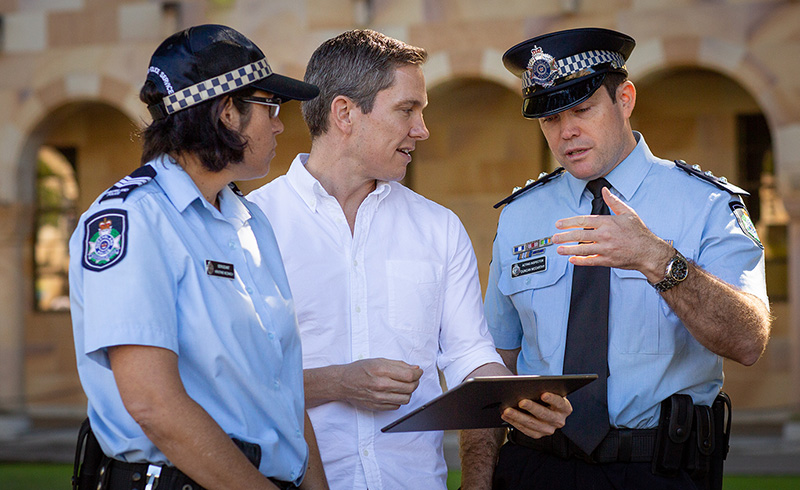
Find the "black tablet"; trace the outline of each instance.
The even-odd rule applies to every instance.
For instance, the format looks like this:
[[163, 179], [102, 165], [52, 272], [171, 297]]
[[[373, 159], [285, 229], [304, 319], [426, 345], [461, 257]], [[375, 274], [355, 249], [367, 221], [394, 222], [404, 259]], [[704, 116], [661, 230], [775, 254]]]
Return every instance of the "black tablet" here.
[[452, 430], [499, 427], [507, 425], [501, 418], [502, 411], [509, 406], [516, 406], [523, 399], [539, 400], [542, 393], [549, 392], [565, 396], [597, 378], [596, 374], [541, 376], [533, 375], [505, 376], [493, 376], [469, 378], [454, 388], [444, 393], [382, 428], [381, 432], [398, 432], [440, 430]]

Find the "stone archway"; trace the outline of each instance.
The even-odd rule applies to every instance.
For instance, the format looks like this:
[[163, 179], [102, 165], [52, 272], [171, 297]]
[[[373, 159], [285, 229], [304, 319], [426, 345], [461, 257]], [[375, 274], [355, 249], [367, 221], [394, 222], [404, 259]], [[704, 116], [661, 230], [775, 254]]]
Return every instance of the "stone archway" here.
[[43, 292], [42, 285], [35, 280], [42, 255], [42, 241], [36, 242], [37, 230], [42, 230], [42, 188], [37, 185], [41, 178], [43, 155], [39, 150], [45, 146], [52, 152], [62, 152], [70, 157], [60, 159], [61, 173], [69, 173], [69, 167], [73, 165], [71, 177], [79, 190], [72, 210], [65, 219], [72, 221], [72, 226], [63, 226], [57, 231], [50, 226], [51, 244], [68, 239], [77, 218], [101, 192], [139, 166], [141, 148], [136, 134], [138, 127], [120, 110], [106, 103], [93, 101], [73, 101], [51, 109], [32, 130], [27, 139], [19, 165], [22, 186], [27, 187], [20, 195], [31, 195], [29, 230], [22, 241], [22, 266], [24, 281], [22, 292], [24, 337], [22, 369], [24, 382], [22, 392], [26, 412], [33, 417], [80, 417], [85, 410], [85, 399], [77, 375], [69, 311], [62, 308], [47, 309], [37, 300]]

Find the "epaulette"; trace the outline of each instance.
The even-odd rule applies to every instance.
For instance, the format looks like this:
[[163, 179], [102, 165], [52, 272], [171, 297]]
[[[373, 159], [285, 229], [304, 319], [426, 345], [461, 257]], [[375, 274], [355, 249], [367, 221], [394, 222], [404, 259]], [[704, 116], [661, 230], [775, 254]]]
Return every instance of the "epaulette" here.
[[229, 187], [236, 195], [240, 197], [244, 197], [244, 195], [242, 192], [234, 182], [230, 182], [232, 183], [229, 183]]
[[510, 195], [493, 206], [495, 209], [514, 200], [524, 193], [532, 189], [548, 182], [561, 175], [566, 170], [562, 167], [560, 167], [548, 174], [546, 172], [542, 172], [536, 180], [532, 179], [528, 180], [524, 187], [515, 187]]
[[138, 168], [130, 174], [119, 181], [106, 191], [99, 200], [99, 203], [109, 199], [121, 198], [123, 202], [131, 191], [149, 182], [157, 174], [156, 169], [149, 165], [145, 165]]
[[714, 176], [711, 171], [703, 171], [699, 165], [690, 165], [682, 160], [674, 160], [676, 166], [691, 175], [710, 183], [715, 186], [732, 194], [737, 195], [749, 196], [750, 193], [741, 188], [728, 182], [727, 178]]

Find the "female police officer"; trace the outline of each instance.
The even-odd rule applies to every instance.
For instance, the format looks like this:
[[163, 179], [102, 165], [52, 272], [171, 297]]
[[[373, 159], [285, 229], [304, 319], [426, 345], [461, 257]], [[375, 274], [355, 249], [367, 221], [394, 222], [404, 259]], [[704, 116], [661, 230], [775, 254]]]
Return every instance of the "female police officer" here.
[[88, 419], [104, 454], [97, 483], [103, 488], [260, 488], [327, 487], [310, 425], [304, 413], [300, 342], [290, 292], [272, 228], [263, 213], [245, 200], [231, 182], [266, 176], [283, 123], [278, 119], [280, 103], [290, 99], [307, 100], [317, 95], [317, 87], [272, 72], [262, 51], [237, 31], [217, 24], [190, 28], [166, 39], [154, 53], [140, 97], [155, 119], [143, 132], [143, 165], [103, 194], [81, 218], [70, 243], [71, 303], [79, 374], [88, 399]]

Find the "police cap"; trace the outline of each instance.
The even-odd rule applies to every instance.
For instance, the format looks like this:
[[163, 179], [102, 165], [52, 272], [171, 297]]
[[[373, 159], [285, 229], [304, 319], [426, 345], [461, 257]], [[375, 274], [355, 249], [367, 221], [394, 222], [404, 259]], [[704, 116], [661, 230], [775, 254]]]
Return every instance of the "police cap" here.
[[235, 90], [249, 86], [269, 92], [282, 100], [307, 100], [316, 96], [319, 91], [315, 85], [274, 73], [270, 67], [264, 54], [252, 41], [234, 29], [221, 25], [208, 24], [191, 27], [170, 36], [157, 48], [151, 58], [146, 80], [153, 82], [160, 93], [164, 96], [161, 102], [148, 107], [154, 119], [160, 119], [175, 112]]
[[503, 57], [504, 66], [511, 72], [522, 79], [523, 105], [523, 116], [527, 118], [537, 118], [549, 116], [579, 104], [589, 98], [602, 84], [607, 73], [615, 72], [627, 75], [625, 64], [635, 45], [635, 39], [622, 33], [602, 28], [581, 28], [545, 34], [520, 43], [507, 50]]

